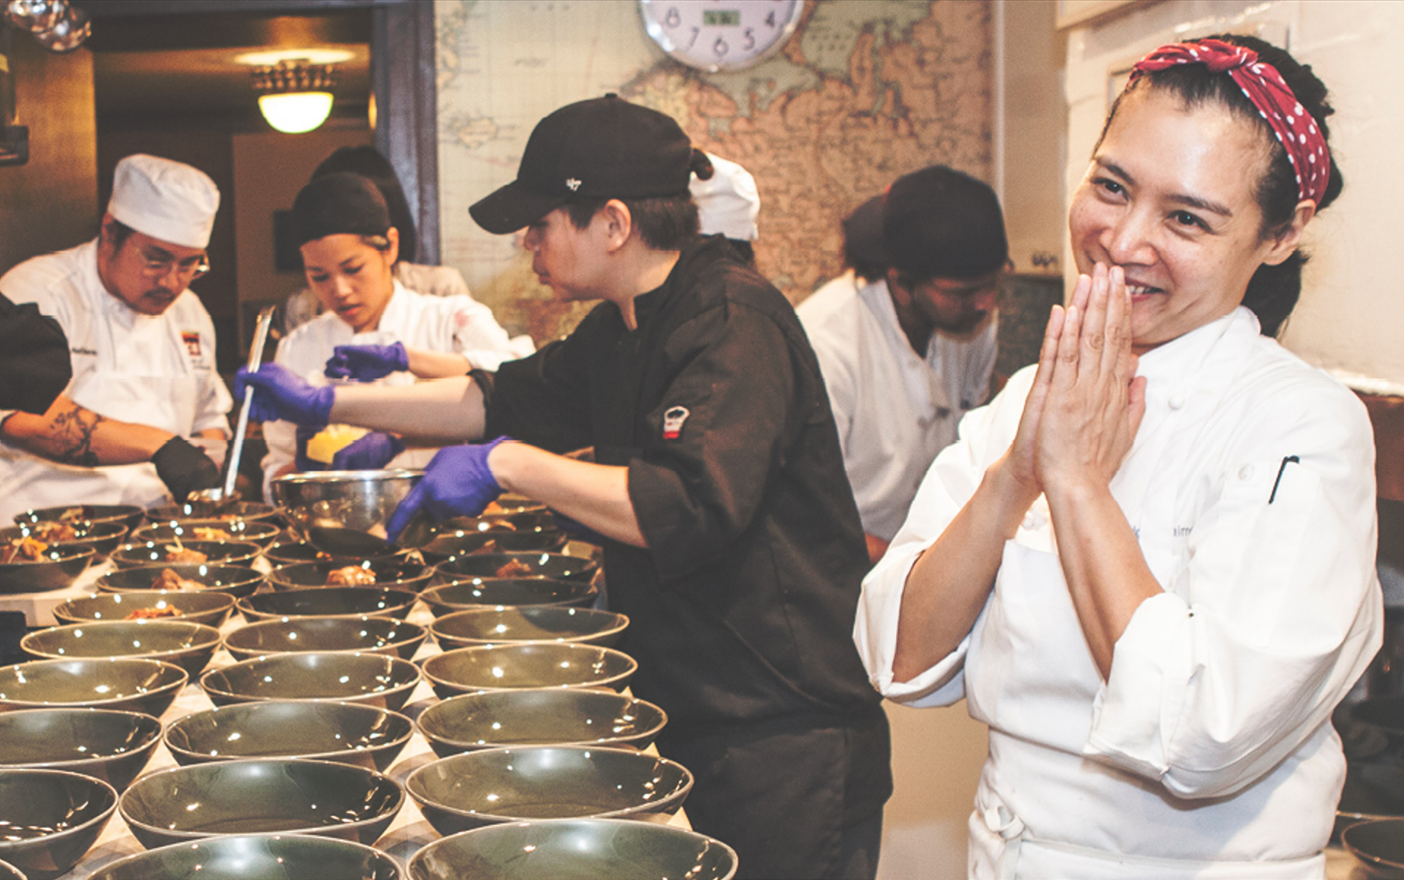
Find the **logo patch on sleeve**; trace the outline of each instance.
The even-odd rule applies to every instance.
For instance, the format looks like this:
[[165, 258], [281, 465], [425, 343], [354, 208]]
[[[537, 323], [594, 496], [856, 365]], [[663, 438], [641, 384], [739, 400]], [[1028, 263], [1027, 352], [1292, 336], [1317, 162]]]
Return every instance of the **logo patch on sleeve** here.
[[188, 353], [191, 357], [197, 359], [202, 357], [201, 344], [200, 336], [198, 332], [186, 331], [182, 331], [181, 336]]
[[691, 412], [684, 406], [674, 406], [665, 411], [663, 418], [663, 430], [662, 437], [666, 440], [675, 440], [679, 438], [684, 424]]

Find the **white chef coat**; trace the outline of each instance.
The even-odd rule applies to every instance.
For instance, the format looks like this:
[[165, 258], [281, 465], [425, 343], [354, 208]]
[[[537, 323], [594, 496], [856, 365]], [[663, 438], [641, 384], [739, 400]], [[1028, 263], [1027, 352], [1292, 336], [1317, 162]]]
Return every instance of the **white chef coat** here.
[[[187, 289], [159, 317], [138, 313], [104, 288], [97, 272], [97, 239], [77, 247], [27, 260], [0, 277], [0, 290], [16, 302], [33, 302], [61, 323], [70, 345], [73, 377], [65, 392], [76, 403], [107, 418], [159, 428], [189, 439], [200, 432], [215, 428], [230, 436], [227, 416], [233, 400], [216, 370], [215, 335], [211, 319], [197, 296]], [[132, 504], [148, 507], [171, 503], [172, 499], [150, 463], [89, 468], [59, 464], [0, 441], [0, 523], [27, 509], [74, 504]], [[7, 418], [14, 411], [0, 411], [0, 418]]]
[[[510, 338], [486, 306], [467, 295], [443, 297], [421, 294], [406, 287], [395, 279], [392, 294], [375, 331], [357, 333], [335, 313], [327, 312], [294, 329], [279, 345], [276, 361], [316, 385], [331, 384], [323, 372], [337, 345], [387, 345], [399, 341], [409, 348], [462, 354], [474, 368], [495, 370], [502, 362], [530, 355], [535, 349], [528, 336]], [[271, 498], [268, 485], [272, 475], [296, 459], [296, 426], [288, 422], [278, 421], [263, 424], [269, 451], [263, 460], [265, 497]], [[410, 449], [392, 461], [390, 467], [424, 467], [436, 449]], [[396, 372], [379, 380], [379, 384], [412, 385], [416, 378], [408, 372]]]
[[956, 338], [938, 331], [931, 336], [924, 359], [916, 353], [900, 326], [885, 280], [858, 286], [852, 269], [820, 288], [796, 309], [818, 358], [837, 426], [846, 470], [866, 533], [888, 541], [896, 534], [935, 455], [955, 440], [958, 421], [967, 412], [985, 401], [997, 352], [997, 320], [993, 317], [968, 338]]
[[1129, 455], [1110, 484], [1164, 593], [1142, 603], [1116, 645], [1109, 681], [1102, 683], [1080, 628], [1057, 557], [1046, 501], [1040, 497], [1005, 550], [993, 591], [968, 636], [952, 654], [908, 682], [894, 683], [891, 667], [904, 582], [914, 562], [970, 498], [987, 467], [1011, 445], [1034, 368], [1017, 373], [997, 399], [962, 422], [960, 441], [938, 456], [889, 552], [865, 581], [854, 636], [874, 685], [889, 698], [915, 706], [948, 705], [965, 696], [972, 716], [990, 725], [990, 746], [971, 821], [971, 876], [1164, 878], [1319, 877], [1346, 766], [1329, 714], [1370, 661], [1381, 642], [1382, 601], [1374, 569], [1376, 534], [1372, 431], [1362, 403], [1335, 381], [1260, 335], [1253, 314], [1243, 308], [1141, 356], [1138, 373], [1147, 377], [1147, 411]]

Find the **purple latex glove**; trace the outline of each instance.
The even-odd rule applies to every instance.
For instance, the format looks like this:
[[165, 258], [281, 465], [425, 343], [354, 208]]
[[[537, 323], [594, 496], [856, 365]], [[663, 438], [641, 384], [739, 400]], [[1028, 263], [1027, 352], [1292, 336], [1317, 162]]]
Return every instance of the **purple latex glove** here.
[[319, 429], [299, 427], [296, 434], [297, 441], [295, 467], [300, 471], [347, 470], [379, 470], [405, 450], [405, 445], [399, 438], [389, 434], [372, 432], [358, 439], [335, 453], [330, 465], [307, 458], [305, 452], [308, 441], [317, 434]]
[[279, 364], [266, 362], [253, 372], [246, 367], [239, 368], [234, 381], [234, 397], [242, 401], [246, 386], [255, 388], [250, 415], [254, 421], [286, 420], [299, 425], [321, 428], [327, 425], [334, 398], [334, 389], [330, 386], [313, 386]]
[[580, 522], [554, 510], [549, 511], [553, 521], [559, 530], [571, 538], [593, 544], [602, 546], [606, 540], [604, 536]]
[[333, 356], [325, 363], [325, 376], [335, 379], [350, 379], [363, 382], [376, 380], [394, 372], [409, 370], [408, 354], [402, 343], [396, 342], [390, 345], [344, 345], [335, 347]]
[[434, 457], [425, 470], [424, 476], [399, 505], [390, 519], [387, 530], [390, 542], [396, 542], [413, 516], [422, 509], [437, 522], [456, 516], [476, 516], [503, 492], [488, 464], [488, 455], [496, 446], [509, 438], [502, 436], [484, 444], [469, 444], [442, 448]]

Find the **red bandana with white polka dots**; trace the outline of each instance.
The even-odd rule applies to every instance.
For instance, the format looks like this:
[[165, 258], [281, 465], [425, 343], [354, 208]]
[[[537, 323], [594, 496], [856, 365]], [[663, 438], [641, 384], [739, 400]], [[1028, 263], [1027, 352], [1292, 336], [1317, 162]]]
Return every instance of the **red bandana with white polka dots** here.
[[1329, 177], [1329, 158], [1325, 140], [1314, 120], [1298, 101], [1277, 70], [1270, 64], [1259, 61], [1256, 51], [1213, 39], [1203, 39], [1196, 42], [1169, 44], [1156, 49], [1135, 65], [1129, 81], [1134, 82], [1142, 73], [1159, 71], [1182, 64], [1204, 63], [1211, 72], [1227, 72], [1268, 123], [1284, 147], [1296, 175], [1301, 200], [1313, 200], [1319, 206], [1325, 194]]

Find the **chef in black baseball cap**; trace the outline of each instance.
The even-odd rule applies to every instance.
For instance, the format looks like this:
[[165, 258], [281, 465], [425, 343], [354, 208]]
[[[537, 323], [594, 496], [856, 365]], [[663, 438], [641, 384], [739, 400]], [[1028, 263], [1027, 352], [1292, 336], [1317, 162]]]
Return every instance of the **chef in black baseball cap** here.
[[[891, 790], [887, 720], [855, 654], [851, 633], [867, 552], [817, 361], [788, 301], [720, 236], [701, 237], [688, 179], [707, 175], [709, 164], [671, 117], [610, 95], [561, 108], [538, 123], [527, 144], [516, 179], [470, 208], [479, 225], [500, 235], [524, 228], [534, 270], [559, 298], [602, 300], [569, 336], [497, 371], [403, 389], [311, 388], [266, 367], [241, 379], [259, 387], [255, 404], [291, 420], [351, 422], [376, 429], [492, 441], [442, 450], [391, 521], [392, 538], [420, 510], [440, 519], [477, 513], [503, 490], [536, 498], [602, 536], [610, 608], [632, 619], [619, 647], [640, 663], [631, 688], [670, 715], [657, 748], [693, 771], [697, 780], [686, 807], [693, 827], [738, 849], [741, 877], [874, 877], [883, 806]], [[593, 463], [560, 454], [593, 446]]]

